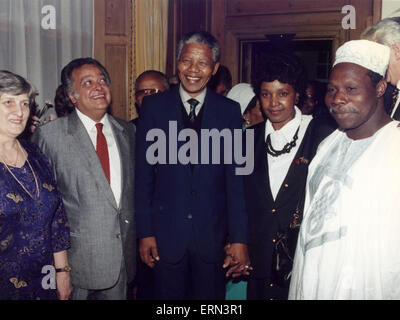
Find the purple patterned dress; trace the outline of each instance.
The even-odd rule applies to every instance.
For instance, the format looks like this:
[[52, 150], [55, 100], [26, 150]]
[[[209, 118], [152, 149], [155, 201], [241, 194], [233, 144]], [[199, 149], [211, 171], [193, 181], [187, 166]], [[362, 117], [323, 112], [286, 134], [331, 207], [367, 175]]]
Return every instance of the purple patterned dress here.
[[55, 180], [49, 163], [36, 145], [28, 141], [20, 140], [21, 144], [28, 153], [28, 159], [36, 176], [40, 192], [39, 198], [37, 198], [35, 180], [27, 161], [22, 168], [9, 167], [17, 179], [21, 182], [34, 198], [33, 200], [14, 178], [7, 169], [4, 164], [0, 162], [0, 299], [24, 300], [41, 299], [57, 299], [56, 291], [48, 280], [49, 270], [42, 272], [42, 268], [47, 265], [53, 265], [53, 253], [65, 250], [70, 247], [69, 232], [69, 226], [60, 194], [56, 188]]

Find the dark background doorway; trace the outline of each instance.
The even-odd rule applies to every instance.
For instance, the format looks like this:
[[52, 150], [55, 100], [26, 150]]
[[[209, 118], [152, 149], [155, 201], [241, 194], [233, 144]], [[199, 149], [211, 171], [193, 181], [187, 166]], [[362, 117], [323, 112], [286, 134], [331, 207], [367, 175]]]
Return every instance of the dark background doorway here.
[[308, 80], [317, 80], [326, 83], [328, 80], [331, 64], [332, 40], [301, 40], [293, 39], [294, 34], [285, 34], [283, 35], [273, 35], [265, 36], [270, 39], [262, 40], [249, 40], [241, 41], [240, 78], [240, 82], [250, 82], [252, 71], [256, 69], [259, 62], [272, 52], [287, 52], [292, 53], [298, 57], [302, 62], [307, 72]]

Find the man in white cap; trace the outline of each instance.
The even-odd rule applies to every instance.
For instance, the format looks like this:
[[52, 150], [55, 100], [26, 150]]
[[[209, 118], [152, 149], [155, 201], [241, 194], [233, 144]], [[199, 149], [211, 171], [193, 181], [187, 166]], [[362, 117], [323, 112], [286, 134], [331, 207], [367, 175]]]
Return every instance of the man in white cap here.
[[347, 42], [337, 50], [335, 62], [330, 77], [325, 102], [340, 127], [321, 143], [315, 157], [310, 165], [307, 181], [304, 214], [299, 236], [290, 286], [289, 299], [400, 299], [400, 203], [398, 199], [400, 192], [400, 129], [397, 121], [393, 121], [385, 111], [382, 98], [386, 88], [384, 77], [389, 62], [390, 48], [364, 39]]

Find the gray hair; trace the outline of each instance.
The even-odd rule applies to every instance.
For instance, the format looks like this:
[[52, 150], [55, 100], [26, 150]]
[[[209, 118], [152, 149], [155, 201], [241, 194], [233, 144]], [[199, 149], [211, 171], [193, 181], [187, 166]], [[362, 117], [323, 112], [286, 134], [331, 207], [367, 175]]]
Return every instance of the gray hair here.
[[6, 70], [0, 70], [0, 95], [5, 94], [16, 95], [27, 94], [29, 98], [30, 108], [35, 105], [35, 97], [37, 94], [31, 84], [23, 77]]
[[220, 52], [220, 46], [216, 38], [211, 34], [205, 31], [199, 31], [197, 32], [193, 32], [186, 34], [180, 42], [179, 42], [177, 50], [177, 60], [179, 61], [183, 47], [187, 44], [192, 43], [204, 44], [212, 50], [214, 64], [218, 62], [219, 62], [221, 53]]
[[167, 78], [165, 74], [159, 71], [155, 70], [147, 70], [143, 72], [136, 78], [135, 85], [135, 91], [137, 91], [138, 84], [141, 82], [144, 77], [149, 76], [153, 76], [159, 78], [162, 82], [165, 89], [165, 90], [169, 90], [169, 83]]
[[361, 35], [361, 39], [373, 41], [387, 46], [391, 46], [397, 43], [400, 43], [400, 17], [392, 18], [386, 18], [371, 26], [364, 30]]

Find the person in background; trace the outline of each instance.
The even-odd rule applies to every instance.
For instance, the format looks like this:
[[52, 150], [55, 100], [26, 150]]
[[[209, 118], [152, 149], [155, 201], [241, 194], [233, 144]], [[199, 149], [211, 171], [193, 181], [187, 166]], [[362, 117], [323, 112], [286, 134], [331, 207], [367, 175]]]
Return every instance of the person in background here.
[[386, 79], [389, 84], [384, 97], [385, 108], [388, 114], [395, 120], [400, 120], [400, 96], [399, 92], [400, 86], [400, 17], [393, 17], [389, 18], [386, 18], [371, 26], [365, 29], [361, 35], [361, 39], [373, 41], [390, 47], [391, 52], [388, 69], [386, 75]]
[[300, 96], [299, 103], [299, 107], [302, 113], [306, 115], [312, 115], [314, 118], [328, 126], [330, 126], [334, 129], [336, 129], [337, 125], [335, 121], [329, 112], [327, 106], [326, 108], [324, 100], [326, 89], [326, 84], [313, 80], [315, 81], [307, 81], [306, 87], [304, 95]]
[[[137, 78], [135, 82], [135, 104], [139, 117], [142, 104], [143, 98], [146, 96], [169, 90], [169, 85], [167, 77], [163, 73], [159, 71], [153, 70], [147, 70], [140, 74]], [[135, 118], [132, 122], [136, 125], [139, 118]]]
[[62, 117], [67, 116], [74, 111], [74, 108], [66, 101], [64, 91], [63, 84], [59, 85], [56, 91], [54, 99], [54, 107], [56, 111], [57, 115], [57, 117]]
[[[70, 247], [70, 231], [62, 200], [55, 181], [50, 164], [37, 146], [29, 141], [18, 138], [24, 130], [30, 114], [30, 109], [34, 104], [34, 94], [31, 86], [24, 78], [9, 71], [1, 70], [0, 75], [0, 244], [0, 300], [22, 300], [57, 299], [67, 300], [71, 293], [70, 268], [67, 256], [67, 251]], [[57, 289], [43, 287], [42, 282], [48, 284], [55, 279], [46, 280], [47, 273], [42, 273], [42, 269], [46, 267], [46, 272], [51, 272], [53, 265], [55, 269]]]
[[72, 268], [71, 277], [73, 288], [71, 296], [73, 300], [124, 300], [127, 296], [127, 284], [133, 280], [136, 272], [136, 235], [134, 206], [135, 126], [123, 120], [118, 119], [107, 113], [112, 98], [110, 86], [111, 82], [108, 72], [97, 60], [90, 58], [78, 58], [67, 64], [62, 70], [61, 79], [67, 103], [75, 110], [67, 116], [56, 119], [36, 129], [31, 140], [36, 142], [49, 160], [55, 173], [57, 183], [62, 195], [71, 230], [71, 248], [67, 254]]
[[249, 252], [253, 268], [248, 281], [247, 292], [247, 299], [252, 300], [279, 299], [287, 299], [289, 287], [290, 275], [299, 225], [301, 224], [304, 195], [304, 190], [309, 164], [313, 158], [319, 144], [332, 130], [320, 124], [309, 115], [302, 115], [297, 105], [300, 96], [304, 91], [305, 77], [304, 70], [298, 60], [293, 56], [286, 54], [279, 53], [268, 57], [262, 64], [257, 66], [257, 71], [252, 78], [252, 85], [261, 105], [261, 110], [267, 120], [249, 128], [254, 130], [254, 172], [244, 177], [246, 206], [249, 220]]
[[400, 299], [400, 247], [394, 244], [400, 243], [400, 203], [398, 199], [400, 192], [400, 147], [400, 129], [397, 121], [393, 121], [385, 111], [383, 97], [387, 84], [384, 78], [389, 61], [390, 51], [389, 47], [366, 40], [352, 40], [338, 48], [330, 77], [325, 101], [339, 126], [320, 146], [310, 166], [307, 182], [304, 215], [296, 251], [289, 296], [290, 299], [357, 300]]
[[265, 120], [261, 111], [259, 101], [255, 94], [253, 89], [250, 84], [244, 83], [240, 83], [236, 85], [228, 92], [227, 97], [239, 103], [241, 108], [242, 116], [244, 121], [243, 124], [243, 130], [248, 127], [255, 125]]
[[209, 83], [208, 82], [208, 87], [213, 91], [217, 93], [225, 96], [232, 87], [232, 78], [231, 74], [229, 70], [226, 66], [222, 65], [220, 65], [215, 75], [212, 76]]
[[313, 116], [318, 112], [317, 107], [320, 101], [317, 96], [317, 90], [316, 85], [314, 82], [308, 81], [306, 86], [305, 93], [303, 99], [300, 99], [299, 108], [304, 115], [311, 115]]
[[[26, 138], [29, 138], [38, 126], [42, 125], [48, 122], [56, 119], [59, 117], [67, 116], [69, 114], [74, 110], [65, 100], [64, 90], [62, 85], [59, 85], [56, 90], [54, 101], [54, 105], [50, 100], [45, 101], [45, 109], [39, 109], [39, 106], [36, 105], [36, 115], [32, 115], [30, 119], [29, 132]], [[40, 113], [43, 116], [39, 116]]]

